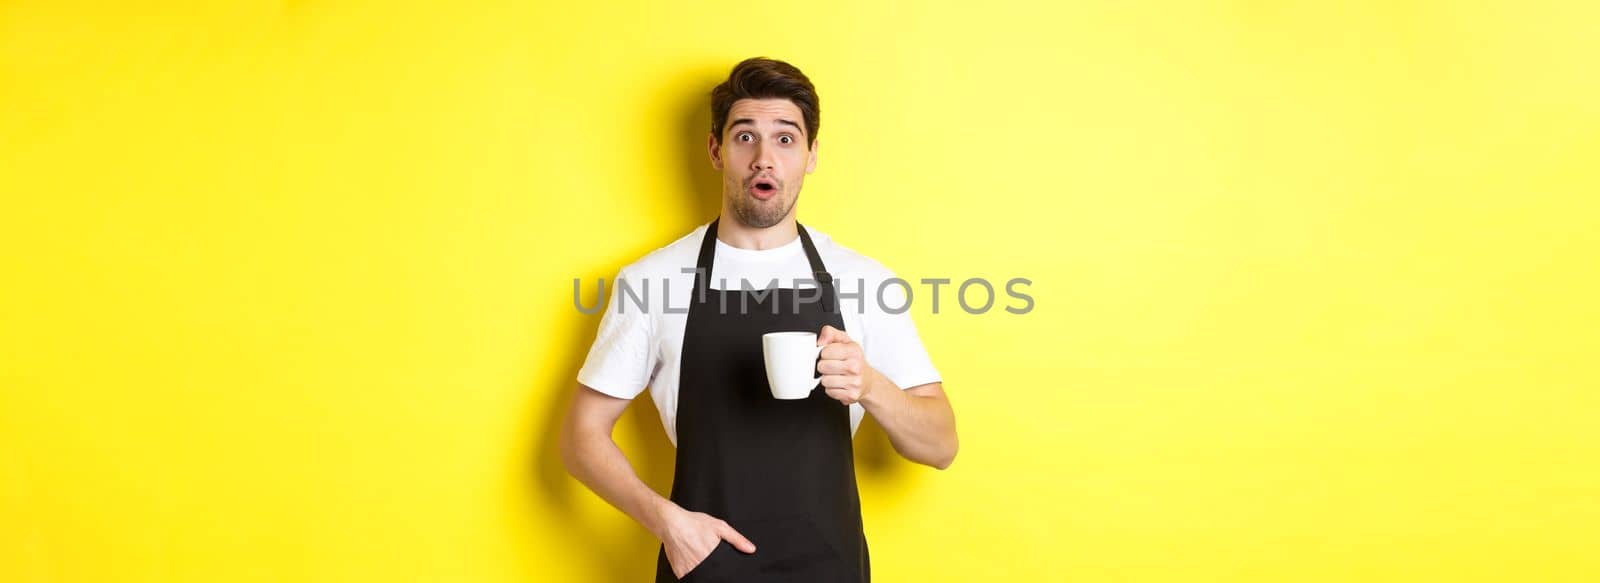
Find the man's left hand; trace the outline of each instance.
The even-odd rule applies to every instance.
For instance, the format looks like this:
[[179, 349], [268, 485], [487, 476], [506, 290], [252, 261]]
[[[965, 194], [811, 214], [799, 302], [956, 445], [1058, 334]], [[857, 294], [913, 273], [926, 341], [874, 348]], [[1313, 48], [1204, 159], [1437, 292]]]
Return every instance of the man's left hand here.
[[827, 395], [846, 405], [854, 404], [866, 398], [873, 385], [878, 373], [867, 364], [861, 346], [850, 338], [845, 332], [831, 326], [825, 326], [818, 335], [818, 345], [825, 346], [820, 353], [817, 369], [821, 375], [821, 383]]

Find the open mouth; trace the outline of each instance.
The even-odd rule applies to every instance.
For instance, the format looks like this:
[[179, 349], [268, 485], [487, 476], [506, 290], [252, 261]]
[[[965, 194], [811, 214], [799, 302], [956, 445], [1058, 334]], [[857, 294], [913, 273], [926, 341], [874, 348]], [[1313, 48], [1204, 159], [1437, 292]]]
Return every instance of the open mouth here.
[[763, 178], [753, 181], [750, 188], [752, 195], [762, 200], [766, 200], [776, 194], [777, 190], [777, 186], [772, 180]]

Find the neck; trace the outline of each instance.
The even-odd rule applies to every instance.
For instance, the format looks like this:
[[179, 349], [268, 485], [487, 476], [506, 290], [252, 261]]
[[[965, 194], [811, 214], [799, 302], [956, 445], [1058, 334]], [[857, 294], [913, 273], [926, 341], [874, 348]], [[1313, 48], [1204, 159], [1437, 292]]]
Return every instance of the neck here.
[[718, 222], [717, 238], [728, 245], [739, 248], [758, 251], [780, 247], [793, 241], [798, 237], [797, 222], [792, 213], [771, 227], [763, 228], [755, 228], [744, 225], [725, 208], [722, 217], [730, 220]]

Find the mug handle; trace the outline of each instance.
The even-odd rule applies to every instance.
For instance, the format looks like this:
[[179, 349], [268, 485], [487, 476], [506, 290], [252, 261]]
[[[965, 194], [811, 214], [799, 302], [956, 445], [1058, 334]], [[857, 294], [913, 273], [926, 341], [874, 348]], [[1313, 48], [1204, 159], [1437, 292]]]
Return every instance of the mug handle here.
[[814, 347], [813, 355], [813, 359], [817, 364], [814, 364], [813, 371], [818, 375], [813, 381], [813, 386], [812, 390], [816, 390], [820, 385], [821, 377], [823, 376], [817, 368], [817, 366], [820, 362], [820, 351], [827, 345]]

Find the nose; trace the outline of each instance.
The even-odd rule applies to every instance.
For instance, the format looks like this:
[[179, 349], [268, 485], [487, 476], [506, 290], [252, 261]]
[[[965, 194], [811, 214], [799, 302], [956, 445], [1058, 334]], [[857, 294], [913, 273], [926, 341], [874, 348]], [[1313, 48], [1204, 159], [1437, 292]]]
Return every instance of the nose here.
[[755, 156], [752, 158], [751, 167], [752, 170], [758, 172], [765, 170], [770, 170], [775, 166], [772, 158], [770, 149], [758, 144], [756, 148]]

